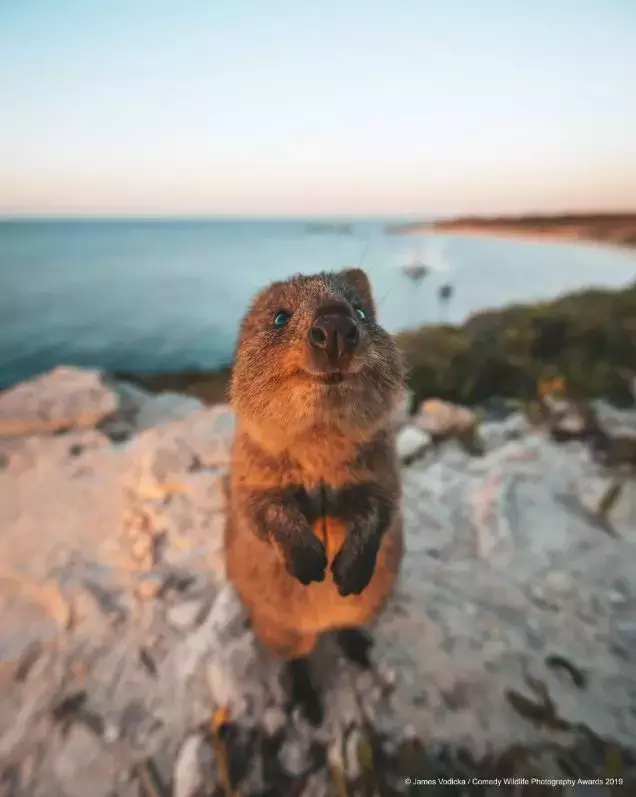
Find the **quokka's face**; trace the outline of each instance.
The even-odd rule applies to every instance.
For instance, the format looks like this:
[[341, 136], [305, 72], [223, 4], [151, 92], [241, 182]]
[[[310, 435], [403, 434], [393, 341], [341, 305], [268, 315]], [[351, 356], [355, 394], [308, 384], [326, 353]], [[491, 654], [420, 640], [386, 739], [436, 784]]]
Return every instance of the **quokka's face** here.
[[282, 430], [315, 421], [341, 421], [357, 427], [374, 424], [390, 410], [403, 385], [403, 370], [401, 360], [392, 337], [377, 323], [375, 306], [368, 277], [360, 268], [331, 273], [294, 277], [287, 281], [273, 284], [257, 295], [242, 322], [232, 379], [232, 402], [239, 413], [244, 412], [253, 418], [279, 422]]

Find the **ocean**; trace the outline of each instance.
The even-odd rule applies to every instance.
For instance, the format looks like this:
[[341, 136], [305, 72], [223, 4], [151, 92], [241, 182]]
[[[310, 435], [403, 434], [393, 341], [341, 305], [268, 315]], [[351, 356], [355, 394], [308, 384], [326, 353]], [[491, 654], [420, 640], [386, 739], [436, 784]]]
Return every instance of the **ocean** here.
[[[400, 220], [350, 221], [350, 231], [313, 229], [303, 220], [277, 221], [6, 221], [0, 223], [0, 388], [31, 377], [61, 363], [97, 367], [110, 371], [156, 372], [215, 368], [231, 360], [238, 323], [253, 293], [272, 280], [292, 275], [361, 265], [370, 273], [382, 322], [391, 332], [441, 319], [459, 323], [475, 311], [514, 302], [533, 301], [587, 286], [621, 286], [636, 279], [636, 254], [598, 246], [526, 242], [491, 238], [386, 235], [386, 225]], [[432, 271], [416, 286], [400, 270], [415, 259], [422, 259]], [[450, 281], [456, 291], [446, 310], [437, 303], [437, 288]]]

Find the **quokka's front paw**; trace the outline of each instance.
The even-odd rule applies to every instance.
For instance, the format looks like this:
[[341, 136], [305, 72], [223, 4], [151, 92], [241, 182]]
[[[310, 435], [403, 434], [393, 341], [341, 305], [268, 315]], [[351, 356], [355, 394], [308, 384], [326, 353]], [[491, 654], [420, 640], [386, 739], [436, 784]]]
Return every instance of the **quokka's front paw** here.
[[327, 558], [323, 543], [308, 529], [303, 532], [297, 532], [285, 553], [285, 562], [287, 571], [304, 585], [308, 585], [312, 582], [320, 582], [324, 580], [327, 563]]
[[354, 594], [360, 594], [368, 585], [374, 573], [377, 558], [378, 546], [378, 541], [374, 539], [362, 540], [350, 534], [346, 539], [341, 549], [336, 556], [332, 565], [334, 580], [342, 597]]

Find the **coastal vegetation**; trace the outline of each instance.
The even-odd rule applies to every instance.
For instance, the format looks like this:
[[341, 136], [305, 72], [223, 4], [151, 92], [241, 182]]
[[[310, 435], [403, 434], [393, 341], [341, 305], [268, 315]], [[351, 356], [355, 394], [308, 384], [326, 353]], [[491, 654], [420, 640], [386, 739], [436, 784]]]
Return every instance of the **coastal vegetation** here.
[[494, 396], [528, 399], [536, 397], [539, 383], [547, 377], [561, 376], [571, 397], [581, 399], [604, 396], [618, 403], [630, 401], [629, 378], [636, 365], [636, 283], [620, 290], [586, 290], [566, 295], [551, 301], [517, 305], [476, 314], [461, 326], [429, 325], [397, 335], [409, 368], [408, 383], [419, 400], [432, 396], [476, 406]]

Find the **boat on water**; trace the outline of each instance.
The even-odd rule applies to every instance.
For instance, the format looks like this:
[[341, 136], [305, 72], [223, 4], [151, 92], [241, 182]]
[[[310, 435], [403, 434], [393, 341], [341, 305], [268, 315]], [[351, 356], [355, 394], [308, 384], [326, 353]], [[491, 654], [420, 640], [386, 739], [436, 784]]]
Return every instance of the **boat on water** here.
[[352, 225], [348, 223], [309, 222], [305, 227], [305, 231], [310, 234], [324, 234], [347, 235], [351, 235], [353, 231]]

